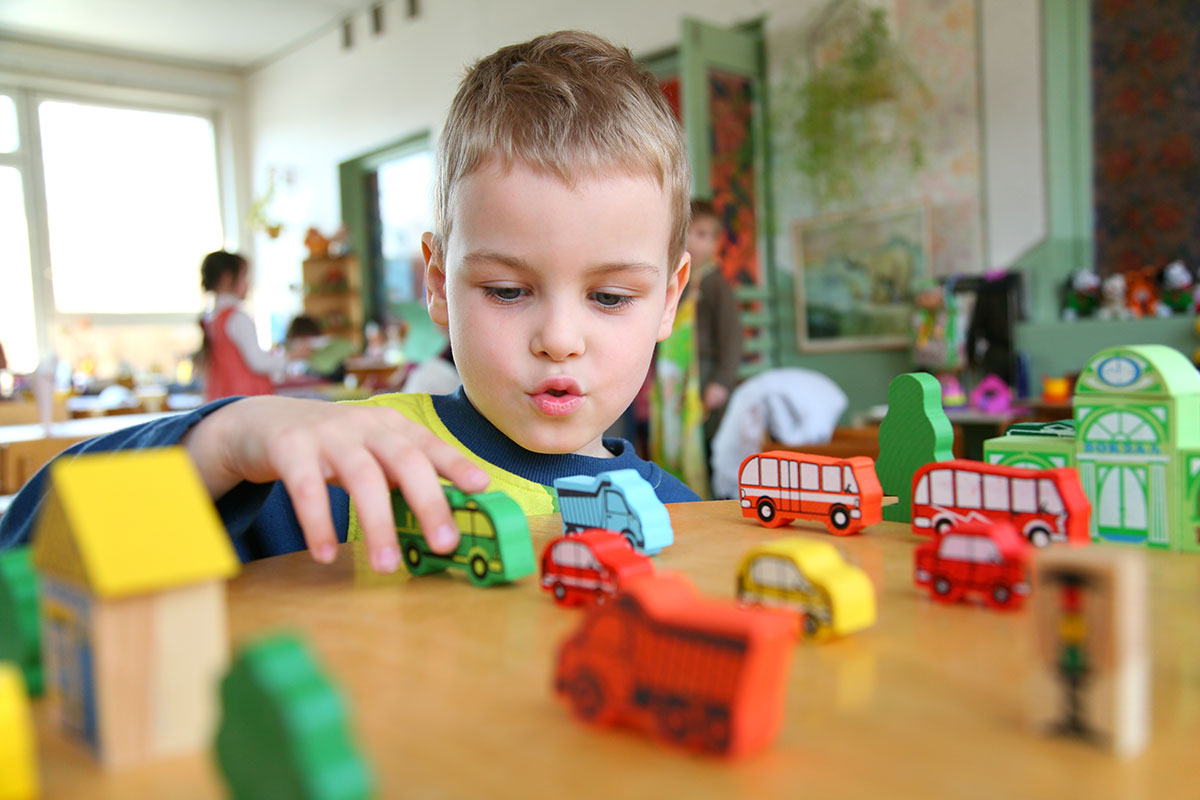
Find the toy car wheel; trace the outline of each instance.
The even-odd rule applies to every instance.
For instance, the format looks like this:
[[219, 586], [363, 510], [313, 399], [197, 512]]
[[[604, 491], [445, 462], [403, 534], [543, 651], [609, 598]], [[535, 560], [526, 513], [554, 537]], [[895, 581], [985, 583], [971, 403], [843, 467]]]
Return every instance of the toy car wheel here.
[[626, 530], [621, 533], [623, 537], [629, 545], [631, 549], [638, 550], [639, 546], [636, 535], [631, 530]]
[[566, 597], [566, 587], [561, 583], [556, 582], [553, 586], [552, 593], [555, 599], [560, 602], [564, 601]]
[[659, 708], [657, 719], [660, 732], [664, 737], [673, 741], [681, 741], [686, 738], [689, 728], [689, 715], [687, 702], [681, 698], [673, 697], [667, 699]]
[[1041, 548], [1047, 547], [1051, 542], [1051, 537], [1049, 531], [1041, 527], [1037, 527], [1030, 530], [1027, 535], [1028, 540], [1034, 547]]
[[1009, 605], [1013, 598], [1013, 594], [1010, 588], [1004, 585], [997, 585], [990, 591], [990, 604], [994, 607], [1005, 607]]
[[594, 599], [596, 604], [601, 605], [605, 603], [608, 598], [608, 594], [602, 589], [595, 589]]
[[598, 720], [606, 708], [606, 701], [603, 689], [596, 677], [589, 670], [580, 670], [567, 685], [567, 691], [573, 711], [582, 719], [591, 721]]
[[419, 573], [422, 565], [423, 558], [419, 548], [413, 544], [407, 544], [404, 549], [404, 556], [407, 567], [414, 573]]
[[722, 753], [728, 751], [731, 735], [731, 728], [729, 714], [727, 710], [719, 708], [709, 708], [705, 715], [704, 747], [708, 750], [715, 753]]
[[489, 569], [487, 561], [480, 555], [475, 555], [470, 559], [469, 566], [469, 570], [472, 581], [478, 585], [484, 585], [489, 573]]
[[932, 587], [935, 594], [944, 597], [948, 597], [951, 593], [953, 588], [951, 583], [946, 577], [938, 577], [933, 582]]
[[830, 512], [830, 524], [838, 531], [843, 531], [850, 525], [850, 515], [848, 509], [842, 506], [834, 506]]
[[805, 613], [803, 616], [803, 627], [806, 638], [814, 636], [818, 632], [819, 624], [815, 616], [811, 614]]
[[780, 527], [788, 524], [790, 520], [780, 518], [773, 504], [765, 498], [760, 500], [756, 508], [759, 521], [764, 526], [770, 528]]

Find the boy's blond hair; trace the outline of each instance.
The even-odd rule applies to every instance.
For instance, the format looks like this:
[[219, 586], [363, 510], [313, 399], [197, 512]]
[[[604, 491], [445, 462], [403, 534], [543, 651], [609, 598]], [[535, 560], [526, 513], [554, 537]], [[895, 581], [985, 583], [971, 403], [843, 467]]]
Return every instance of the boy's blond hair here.
[[614, 172], [655, 177], [670, 199], [673, 222], [668, 251], [672, 273], [685, 250], [691, 178], [680, 126], [660, 90], [657, 80], [634, 60], [629, 50], [585, 32], [561, 31], [503, 48], [476, 63], [467, 73], [451, 105], [439, 144], [436, 167], [434, 248], [441, 252], [450, 233], [452, 197], [457, 183], [494, 157], [504, 168], [519, 163], [572, 184], [581, 178]]

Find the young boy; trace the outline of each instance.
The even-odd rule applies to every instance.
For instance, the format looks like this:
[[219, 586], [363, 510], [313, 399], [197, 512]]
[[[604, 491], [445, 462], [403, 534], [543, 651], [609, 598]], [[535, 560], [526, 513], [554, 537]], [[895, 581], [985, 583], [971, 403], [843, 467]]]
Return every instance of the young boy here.
[[[652, 77], [634, 63], [628, 51], [587, 34], [563, 31], [499, 50], [470, 69], [451, 106], [439, 146], [435, 198], [435, 231], [422, 237], [429, 311], [434, 321], [447, 327], [463, 387], [455, 396], [385, 395], [355, 405], [270, 397], [226, 401], [75, 446], [71, 453], [181, 444], [187, 447], [243, 559], [308, 548], [320, 563], [334, 560], [337, 540], [363, 536], [373, 568], [390, 573], [400, 564], [388, 487], [402, 490], [434, 551], [449, 552], [459, 538], [437, 477], [443, 476], [468, 493], [498, 488], [514, 496], [527, 514], [552, 511], [550, 485], [561, 476], [633, 467], [650, 481], [663, 501], [693, 500], [696, 496], [660, 469], [635, 457], [627, 441], [602, 439], [602, 433], [628, 406], [641, 385], [656, 341], [668, 336], [690, 268], [685, 249], [690, 178], [679, 127]], [[0, 522], [0, 548], [28, 541], [45, 487], [44, 469], [24, 488]]]

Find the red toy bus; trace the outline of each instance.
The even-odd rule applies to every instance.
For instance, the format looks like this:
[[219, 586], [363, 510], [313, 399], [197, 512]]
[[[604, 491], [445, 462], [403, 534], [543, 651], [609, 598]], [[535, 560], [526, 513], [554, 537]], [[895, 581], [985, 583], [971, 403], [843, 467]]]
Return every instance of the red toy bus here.
[[914, 581], [919, 586], [927, 586], [933, 600], [946, 603], [954, 603], [972, 595], [981, 597], [987, 606], [999, 609], [1019, 608], [1030, 591], [1026, 542], [1008, 522], [991, 523], [972, 521], [952, 526], [917, 548], [914, 555]]
[[541, 582], [544, 590], [551, 592], [559, 605], [589, 605], [595, 602], [602, 602], [617, 593], [624, 583], [637, 576], [653, 574], [654, 568], [650, 558], [635, 551], [622, 535], [613, 531], [594, 528], [552, 540], [543, 551], [541, 559]]
[[1043, 547], [1054, 541], [1066, 541], [1077, 546], [1090, 542], [1088, 525], [1091, 508], [1075, 470], [1067, 467], [1043, 470], [991, 465], [974, 460], [956, 459], [927, 464], [918, 469], [913, 477], [912, 504], [912, 527], [917, 534], [943, 530], [967, 521], [1008, 522], [1034, 546]]
[[789, 665], [797, 629], [797, 615], [785, 611], [741, 608], [731, 603], [703, 599], [684, 575], [661, 574], [633, 581], [610, 602], [592, 607], [577, 630], [560, 648], [555, 676], [556, 692], [566, 700], [580, 719], [602, 725], [624, 724], [692, 750], [724, 755], [745, 754], [762, 748], [774, 738], [782, 721]]
[[882, 518], [882, 490], [874, 469], [874, 461], [864, 455], [845, 459], [786, 451], [768, 451], [745, 458], [739, 470], [739, 489], [743, 517], [756, 518], [766, 527], [781, 527], [797, 519], [823, 521], [830, 532], [839, 535], [855, 534], [864, 527], [880, 522]]

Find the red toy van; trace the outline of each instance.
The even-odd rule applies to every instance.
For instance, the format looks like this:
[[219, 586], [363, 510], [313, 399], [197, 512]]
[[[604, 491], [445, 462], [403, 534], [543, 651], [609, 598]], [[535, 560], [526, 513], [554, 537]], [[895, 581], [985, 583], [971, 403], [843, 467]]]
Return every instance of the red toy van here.
[[914, 580], [918, 586], [927, 586], [933, 599], [945, 603], [959, 602], [969, 595], [980, 596], [988, 607], [1000, 609], [1018, 608], [1030, 591], [1028, 575], [1028, 545], [1011, 523], [968, 521], [950, 527], [916, 548]]
[[557, 603], [566, 606], [589, 605], [595, 602], [602, 602], [617, 592], [625, 582], [637, 576], [652, 574], [655, 568], [649, 558], [635, 551], [620, 533], [593, 527], [580, 533], [553, 539], [544, 550], [541, 559], [541, 582], [543, 589], [552, 593]]

